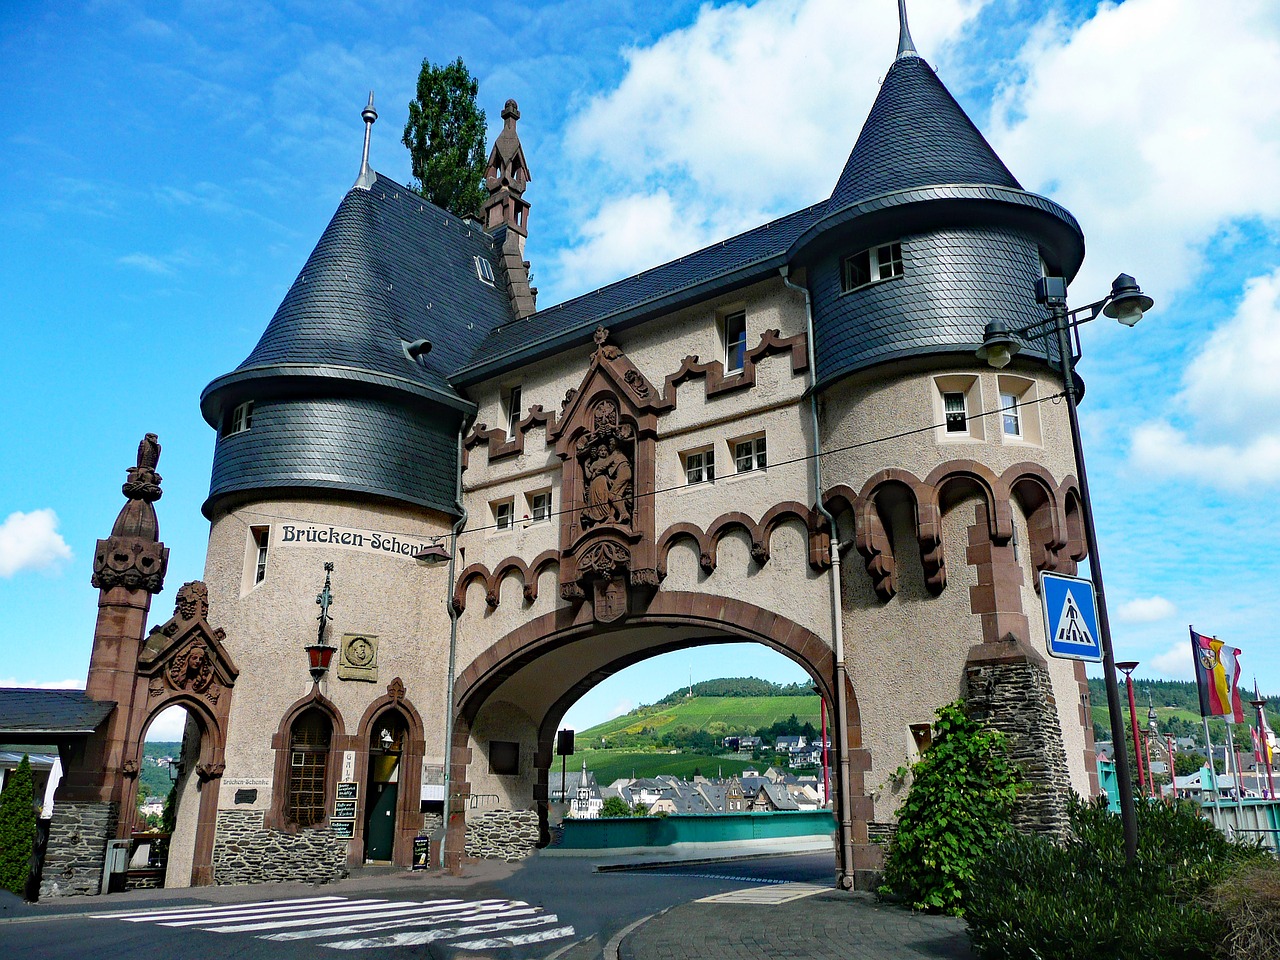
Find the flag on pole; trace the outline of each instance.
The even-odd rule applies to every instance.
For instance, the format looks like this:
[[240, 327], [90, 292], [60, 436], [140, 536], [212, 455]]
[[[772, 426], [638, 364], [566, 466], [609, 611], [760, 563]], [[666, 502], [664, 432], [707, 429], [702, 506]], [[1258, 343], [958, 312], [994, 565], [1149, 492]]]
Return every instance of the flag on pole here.
[[1253, 743], [1255, 760], [1259, 763], [1267, 762], [1263, 752], [1262, 739], [1257, 728], [1251, 726], [1251, 731]]
[[1241, 669], [1239, 662], [1240, 650], [1229, 646], [1215, 638], [1201, 635], [1190, 629], [1202, 717], [1222, 716], [1230, 723], [1244, 723], [1244, 716], [1238, 686]]

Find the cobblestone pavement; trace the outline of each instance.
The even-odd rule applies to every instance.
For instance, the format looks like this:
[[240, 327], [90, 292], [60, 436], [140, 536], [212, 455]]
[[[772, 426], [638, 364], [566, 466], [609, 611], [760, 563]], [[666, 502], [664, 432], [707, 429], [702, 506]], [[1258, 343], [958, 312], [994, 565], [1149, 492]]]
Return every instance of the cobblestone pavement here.
[[868, 894], [830, 891], [778, 904], [715, 902], [692, 902], [674, 908], [643, 923], [623, 939], [619, 947], [619, 960], [722, 960], [726, 957], [801, 958], [816, 960], [973, 960], [962, 919], [920, 914], [878, 902]]

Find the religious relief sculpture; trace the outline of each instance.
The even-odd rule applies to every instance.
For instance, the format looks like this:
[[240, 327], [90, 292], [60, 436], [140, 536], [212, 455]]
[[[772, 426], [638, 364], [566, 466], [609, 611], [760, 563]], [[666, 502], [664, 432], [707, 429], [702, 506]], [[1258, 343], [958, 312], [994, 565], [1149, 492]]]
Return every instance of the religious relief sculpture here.
[[631, 525], [633, 509], [633, 483], [634, 429], [628, 424], [620, 422], [616, 400], [606, 397], [596, 402], [591, 411], [593, 430], [577, 441], [577, 454], [584, 478], [584, 505], [579, 519], [584, 530], [600, 524]]

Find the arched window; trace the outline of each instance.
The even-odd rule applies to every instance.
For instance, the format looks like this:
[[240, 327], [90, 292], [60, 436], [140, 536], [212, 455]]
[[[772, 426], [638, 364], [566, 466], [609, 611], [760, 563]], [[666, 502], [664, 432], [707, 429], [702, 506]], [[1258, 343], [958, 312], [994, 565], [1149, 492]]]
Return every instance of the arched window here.
[[313, 708], [307, 710], [296, 719], [290, 731], [290, 760], [287, 817], [300, 826], [313, 826], [322, 822], [326, 814], [326, 797], [327, 763], [332, 733], [332, 723], [322, 711]]

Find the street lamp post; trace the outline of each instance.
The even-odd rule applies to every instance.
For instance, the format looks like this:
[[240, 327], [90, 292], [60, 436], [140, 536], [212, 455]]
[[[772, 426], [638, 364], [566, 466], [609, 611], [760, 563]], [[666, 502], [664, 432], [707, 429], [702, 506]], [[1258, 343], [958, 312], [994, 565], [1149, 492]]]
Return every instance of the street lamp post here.
[[1128, 661], [1115, 664], [1117, 668], [1125, 675], [1135, 759], [1139, 761], [1138, 766], [1140, 791], [1145, 792], [1145, 783], [1143, 769], [1143, 765], [1140, 761], [1141, 755], [1141, 749], [1139, 741], [1139, 731], [1136, 719], [1136, 708], [1132, 673], [1139, 663], [1135, 661]]
[[[1044, 276], [1036, 282], [1036, 300], [1049, 309], [1051, 327], [1032, 333], [1038, 328], [1045, 327], [1046, 321], [1038, 321], [1022, 329], [1012, 330], [1001, 320], [990, 321], [986, 326], [984, 341], [976, 354], [998, 369], [1004, 367], [1021, 347], [1015, 336], [1041, 339], [1055, 332], [1059, 350], [1059, 368], [1063, 381], [1074, 457], [1080, 489], [1080, 508], [1098, 608], [1098, 622], [1113, 743], [1121, 744], [1124, 734], [1119, 690], [1096, 533], [1077, 413], [1074, 368], [1076, 357], [1071, 350], [1070, 333], [1080, 326], [1103, 314], [1132, 327], [1153, 304], [1152, 299], [1144, 294], [1132, 276], [1122, 273], [1113, 281], [1111, 293], [1103, 299], [1071, 311], [1067, 310], [1065, 278]], [[1131, 775], [1126, 752], [1117, 748], [1115, 756], [1126, 858], [1130, 865], [1136, 860], [1137, 846], [1136, 810], [1130, 784]]]

